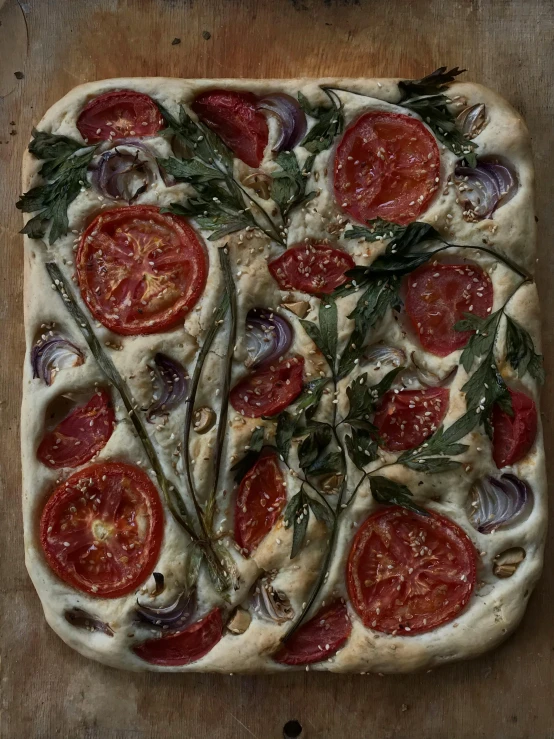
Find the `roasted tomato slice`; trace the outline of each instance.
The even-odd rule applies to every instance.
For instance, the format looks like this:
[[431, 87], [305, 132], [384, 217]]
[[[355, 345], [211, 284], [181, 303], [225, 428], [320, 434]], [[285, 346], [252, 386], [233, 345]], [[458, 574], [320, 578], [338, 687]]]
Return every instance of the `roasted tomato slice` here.
[[497, 405], [493, 409], [492, 415], [493, 437], [493, 459], [498, 468], [513, 465], [525, 457], [533, 445], [536, 437], [538, 423], [536, 406], [532, 398], [520, 391], [516, 391], [509, 389], [512, 403], [513, 416], [510, 416]]
[[440, 264], [436, 263], [423, 265], [406, 278], [406, 311], [424, 349], [437, 356], [443, 357], [465, 346], [473, 332], [454, 330], [454, 325], [464, 318], [464, 313], [471, 313], [483, 318], [491, 313], [493, 302], [493, 287], [490, 277], [480, 266], [472, 264]]
[[355, 267], [355, 262], [349, 254], [322, 244], [299, 244], [289, 248], [280, 256], [268, 264], [268, 268], [282, 290], [298, 290], [311, 294], [331, 294], [333, 290], [346, 282], [345, 272]]
[[379, 218], [403, 225], [413, 222], [426, 210], [437, 188], [436, 178], [440, 177], [440, 157], [436, 140], [429, 130], [419, 120], [405, 115], [380, 111], [365, 113], [347, 129], [337, 148], [334, 163], [334, 188], [337, 201], [340, 207], [356, 220], [364, 223], [372, 219]]
[[89, 143], [94, 143], [104, 140], [131, 137], [141, 137], [150, 136], [156, 133], [164, 127], [164, 122], [160, 112], [154, 101], [147, 95], [131, 90], [116, 90], [101, 95], [92, 99], [82, 110], [77, 121], [77, 127], [84, 139]]
[[449, 394], [448, 388], [427, 388], [418, 391], [406, 390], [396, 393], [391, 390], [384, 395], [374, 419], [374, 425], [377, 427], [383, 448], [390, 451], [397, 451], [411, 449], [417, 446], [434, 433], [442, 421], [448, 408]]
[[257, 98], [252, 93], [221, 90], [213, 90], [200, 94], [194, 101], [191, 107], [201, 120], [218, 135], [237, 157], [252, 167], [258, 167], [263, 159], [264, 151], [268, 143], [268, 126], [265, 116], [256, 108]]
[[275, 452], [266, 451], [260, 457], [241, 482], [238, 492], [235, 510], [235, 538], [238, 545], [249, 554], [253, 551], [274, 526], [284, 506], [286, 499], [286, 490]]
[[158, 638], [150, 639], [135, 647], [133, 651], [142, 659], [151, 664], [163, 666], [177, 666], [186, 665], [198, 660], [207, 654], [221, 640], [223, 625], [220, 608], [216, 608], [200, 620], [182, 631]]
[[93, 315], [104, 325], [116, 333], [126, 335], [148, 334], [162, 331], [176, 325], [196, 303], [205, 288], [208, 267], [205, 249], [198, 235], [184, 219], [170, 214], [162, 214], [158, 208], [149, 206], [134, 206], [114, 209], [101, 214], [93, 221], [82, 235], [76, 261], [79, 284], [83, 297]]
[[47, 502], [41, 518], [40, 531], [41, 544], [48, 564], [61, 579], [73, 587], [90, 595], [106, 598], [116, 598], [133, 591], [151, 574], [157, 560], [163, 535], [163, 509], [157, 490], [145, 472], [134, 466], [122, 463], [100, 463], [86, 468], [74, 474], [56, 489]]
[[278, 414], [294, 401], [301, 393], [303, 385], [303, 378], [304, 358], [297, 356], [291, 356], [269, 367], [265, 367], [253, 372], [237, 384], [230, 393], [230, 401], [233, 408], [244, 416], [255, 418], [266, 416], [272, 416]]
[[87, 403], [74, 409], [52, 430], [46, 433], [37, 450], [37, 458], [44, 464], [51, 468], [76, 467], [87, 462], [106, 445], [113, 431], [115, 420], [115, 416], [110, 397], [106, 390], [100, 390], [94, 394]]
[[346, 606], [343, 601], [337, 601], [323, 608], [309, 621], [298, 629], [273, 657], [274, 661], [288, 665], [305, 665], [325, 660], [332, 656], [346, 641], [350, 635], [352, 627]]
[[351, 602], [366, 627], [385, 633], [412, 635], [431, 630], [455, 618], [466, 605], [472, 593], [476, 578], [476, 557], [473, 545], [466, 533], [450, 519], [429, 511], [429, 516], [422, 516], [398, 507], [391, 507], [373, 514], [363, 522], [352, 544], [347, 564], [347, 583]]

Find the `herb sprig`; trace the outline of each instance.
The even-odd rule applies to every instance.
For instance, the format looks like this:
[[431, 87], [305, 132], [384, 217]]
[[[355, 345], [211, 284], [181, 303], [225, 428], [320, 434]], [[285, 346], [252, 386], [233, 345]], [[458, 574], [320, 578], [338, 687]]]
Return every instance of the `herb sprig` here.
[[15, 207], [26, 213], [37, 213], [25, 225], [20, 232], [34, 239], [40, 239], [44, 237], [50, 224], [49, 244], [53, 244], [58, 238], [67, 234], [69, 227], [67, 212], [70, 205], [83, 188], [88, 188], [87, 171], [95, 152], [96, 146], [83, 147], [82, 143], [68, 137], [32, 130], [33, 139], [29, 145], [29, 152], [38, 159], [44, 160], [39, 172], [45, 183], [31, 189], [21, 196]]
[[313, 106], [303, 94], [299, 92], [298, 97], [299, 103], [306, 114], [317, 120], [316, 124], [310, 129], [301, 143], [310, 153], [317, 154], [331, 147], [336, 137], [341, 134], [344, 129], [344, 106], [333, 88], [323, 87], [323, 91], [329, 100], [330, 106]]
[[160, 165], [178, 181], [186, 182], [194, 188], [196, 196], [188, 199], [185, 203], [172, 203], [166, 211], [196, 219], [200, 227], [213, 232], [208, 239], [216, 240], [224, 236], [247, 228], [260, 230], [273, 240], [285, 246], [281, 231], [266, 212], [248, 192], [233, 176], [233, 155], [219, 137], [205, 125], [192, 119], [181, 104], [177, 119], [166, 109], [159, 104], [160, 111], [167, 125], [163, 133], [173, 134], [189, 156], [182, 159], [172, 157], [158, 160]]
[[477, 162], [475, 151], [477, 144], [464, 136], [457, 126], [455, 117], [449, 107], [452, 102], [446, 93], [448, 86], [461, 74], [466, 71], [457, 67], [448, 70], [445, 65], [419, 80], [403, 80], [398, 83], [402, 95], [399, 105], [417, 113], [429, 126], [437, 138], [457, 156], [465, 159], [471, 167], [475, 167]]

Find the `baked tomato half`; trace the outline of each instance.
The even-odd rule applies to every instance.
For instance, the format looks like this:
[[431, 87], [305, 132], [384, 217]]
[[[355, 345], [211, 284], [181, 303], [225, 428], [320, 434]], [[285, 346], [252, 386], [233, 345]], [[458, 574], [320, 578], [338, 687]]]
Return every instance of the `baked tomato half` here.
[[216, 133], [238, 158], [251, 167], [259, 167], [264, 155], [264, 151], [268, 143], [268, 126], [265, 116], [256, 108], [257, 98], [253, 93], [222, 90], [212, 90], [198, 95], [192, 104], [192, 109], [198, 116], [200, 120]]
[[270, 272], [282, 290], [298, 290], [311, 294], [331, 294], [333, 290], [346, 282], [347, 278], [345, 272], [357, 266], [352, 257], [345, 252], [323, 244], [299, 244], [290, 247], [280, 256], [269, 263], [268, 267]]
[[298, 629], [273, 657], [273, 660], [279, 663], [289, 665], [305, 665], [326, 660], [334, 654], [346, 641], [350, 635], [352, 627], [345, 603], [339, 600], [323, 608], [309, 621]]
[[456, 331], [453, 326], [468, 313], [484, 318], [490, 314], [493, 304], [493, 288], [491, 278], [480, 266], [473, 264], [448, 264], [437, 263], [424, 265], [406, 277], [406, 293], [405, 306], [408, 317], [424, 349], [437, 356], [443, 357], [465, 346], [473, 332], [469, 331]]
[[284, 480], [279, 467], [277, 456], [273, 451], [265, 450], [240, 483], [235, 508], [235, 540], [242, 550], [249, 554], [256, 549], [259, 544], [275, 525], [286, 502], [286, 492]]
[[303, 378], [304, 358], [299, 356], [290, 356], [268, 367], [261, 368], [253, 372], [242, 380], [230, 391], [230, 403], [235, 410], [245, 416], [253, 418], [276, 415], [290, 405], [301, 393], [303, 386]]
[[403, 225], [413, 222], [426, 210], [438, 186], [437, 182], [440, 175], [440, 157], [436, 139], [421, 121], [406, 115], [381, 111], [374, 111], [362, 115], [347, 129], [338, 145], [334, 161], [334, 188], [336, 200], [341, 208], [356, 220], [363, 223], [377, 218]]
[[515, 464], [527, 455], [534, 443], [536, 437], [538, 424], [537, 410], [533, 399], [523, 392], [509, 389], [512, 404], [513, 416], [509, 415], [497, 405], [494, 406], [492, 414], [493, 439], [492, 450], [494, 462], [500, 468]]
[[208, 265], [204, 247], [198, 235], [185, 219], [169, 214], [162, 214], [159, 208], [139, 205], [114, 209], [100, 214], [88, 227], [81, 238], [76, 260], [78, 280], [82, 296], [94, 317], [113, 332], [124, 335], [148, 334], [167, 330], [183, 319], [200, 297], [206, 284]]
[[104, 598], [117, 598], [133, 591], [151, 575], [158, 557], [163, 536], [163, 508], [156, 488], [146, 473], [137, 467], [122, 463], [100, 463], [86, 468], [74, 474], [56, 489], [47, 502], [40, 520], [40, 540], [47, 562], [59, 578], [73, 587], [87, 594]]
[[76, 467], [87, 462], [104, 447], [112, 434], [115, 422], [115, 415], [109, 393], [105, 389], [97, 391], [87, 403], [74, 409], [53, 429], [45, 434], [37, 450], [37, 457], [42, 463], [51, 468]]
[[400, 451], [414, 448], [418, 446], [434, 433], [441, 423], [448, 409], [449, 391], [445, 388], [426, 388], [421, 390], [405, 390], [397, 393], [391, 390], [384, 395], [374, 418], [373, 422], [377, 429], [381, 440], [380, 445], [388, 451]]
[[77, 121], [77, 127], [84, 139], [89, 143], [94, 143], [105, 140], [129, 137], [139, 137], [152, 136], [164, 127], [163, 117], [154, 101], [148, 96], [142, 93], [131, 90], [116, 90], [98, 96], [89, 101], [81, 112]]
[[352, 604], [366, 627], [389, 634], [413, 635], [431, 630], [455, 618], [466, 605], [473, 591], [476, 579], [476, 555], [472, 542], [464, 531], [452, 520], [430, 511], [427, 517], [396, 507], [390, 507], [372, 515], [363, 522], [352, 544], [347, 563], [347, 585]]
[[134, 653], [142, 659], [151, 664], [162, 666], [178, 666], [185, 665], [195, 662], [207, 654], [221, 640], [223, 625], [220, 608], [216, 608], [200, 620], [183, 630], [169, 635], [147, 640], [134, 648]]

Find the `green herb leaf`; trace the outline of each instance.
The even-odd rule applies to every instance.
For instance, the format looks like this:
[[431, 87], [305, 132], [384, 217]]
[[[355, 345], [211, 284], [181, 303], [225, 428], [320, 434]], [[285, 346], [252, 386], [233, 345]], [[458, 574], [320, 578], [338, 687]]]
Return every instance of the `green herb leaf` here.
[[493, 350], [499, 323], [503, 313], [502, 308], [486, 318], [482, 318], [476, 315], [468, 313], [464, 314], [465, 318], [454, 325], [455, 331], [475, 331], [475, 333], [471, 336], [462, 353], [460, 360], [466, 372], [470, 371], [476, 359]]
[[323, 522], [330, 529], [332, 529], [334, 523], [335, 517], [331, 508], [315, 498], [311, 497], [309, 499], [309, 505], [317, 520]]
[[[316, 324], [305, 319], [300, 319], [300, 323], [306, 332], [326, 359], [331, 369], [334, 370], [334, 362], [335, 356], [330, 354], [329, 340], [333, 341], [333, 336], [329, 332], [329, 326], [326, 325], [326, 333], [324, 337], [321, 328]], [[331, 321], [334, 320], [332, 314], [330, 317]], [[334, 314], [336, 319], [336, 306]]]
[[271, 174], [272, 179], [271, 194], [272, 199], [276, 202], [280, 210], [282, 218], [286, 219], [292, 209], [307, 202], [315, 196], [315, 192], [306, 192], [307, 180], [314, 162], [314, 156], [308, 157], [301, 171], [295, 152], [280, 152], [275, 160], [281, 169]]
[[379, 400], [391, 387], [397, 375], [404, 368], [398, 367], [390, 371], [384, 376], [380, 382], [373, 386], [367, 386], [368, 374], [364, 373], [357, 377], [346, 390], [346, 392], [349, 402], [349, 410], [347, 415], [344, 420], [349, 423], [355, 420], [360, 421], [367, 425], [369, 418], [375, 409], [375, 405]]
[[424, 516], [429, 516], [428, 512], [423, 508], [412, 501], [413, 495], [407, 486], [383, 476], [370, 476], [369, 478], [371, 492], [374, 499], [378, 502], [387, 505], [397, 505]]
[[249, 449], [243, 457], [231, 467], [231, 471], [236, 472], [234, 479], [236, 483], [240, 483], [244, 477], [254, 465], [258, 459], [264, 443], [264, 427], [258, 427], [253, 432], [249, 444]]
[[34, 156], [45, 161], [38, 173], [46, 180], [46, 184], [33, 188], [23, 195], [16, 204], [17, 208], [26, 213], [37, 212], [35, 216], [27, 222], [21, 232], [32, 238], [43, 238], [50, 223], [49, 243], [53, 244], [58, 238], [67, 234], [69, 227], [67, 212], [70, 205], [83, 188], [89, 187], [87, 180], [87, 170], [95, 151], [95, 146], [83, 148], [81, 143], [70, 138], [33, 130], [33, 140], [29, 146], [29, 150]]
[[330, 102], [330, 107], [315, 107], [311, 105], [305, 96], [300, 93], [298, 95], [299, 101], [305, 112], [311, 117], [317, 119], [317, 123], [309, 130], [301, 143], [305, 148], [313, 154], [319, 153], [331, 147], [335, 139], [344, 129], [344, 115], [342, 103], [336, 93], [329, 89], [323, 88]]
[[337, 307], [335, 301], [330, 296], [322, 296], [320, 301], [319, 310], [319, 325], [323, 349], [322, 350], [327, 360], [332, 371], [334, 371], [334, 367], [337, 351], [338, 336], [337, 317]]
[[360, 333], [368, 331], [384, 318], [389, 308], [400, 311], [401, 303], [398, 293], [398, 289], [400, 284], [397, 276], [390, 276], [383, 279], [378, 279], [371, 282], [358, 300], [356, 306], [348, 318], [355, 320], [355, 327]]
[[284, 519], [285, 528], [289, 528], [292, 523], [293, 526], [293, 539], [290, 559], [294, 559], [302, 548], [306, 533], [309, 519], [309, 506], [308, 499], [302, 487], [300, 491], [291, 499], [285, 510]]
[[371, 462], [377, 460], [377, 443], [374, 435], [368, 429], [352, 426], [352, 436], [345, 435], [345, 441], [349, 456], [357, 468], [363, 471], [364, 467]]
[[342, 454], [339, 452], [329, 452], [328, 454], [320, 456], [305, 469], [306, 474], [310, 476], [316, 476], [334, 473], [342, 473]]
[[492, 347], [477, 369], [464, 385], [462, 389], [466, 396], [466, 405], [469, 411], [473, 411], [483, 418], [487, 418], [496, 403], [500, 404], [509, 414], [513, 416], [510, 394], [496, 364]]
[[196, 158], [186, 159], [179, 159], [171, 157], [166, 159], [158, 158], [158, 163], [169, 174], [180, 180], [189, 181], [192, 183], [206, 183], [215, 180], [221, 181], [223, 178], [223, 174], [221, 170], [207, 164]]
[[332, 434], [331, 427], [326, 424], [318, 424], [316, 430], [312, 431], [301, 443], [298, 449], [298, 457], [300, 467], [305, 470], [309, 469], [319, 456], [323, 450], [327, 447], [331, 440]]
[[542, 385], [544, 378], [543, 360], [542, 355], [536, 354], [533, 340], [529, 332], [511, 317], [506, 316], [507, 320], [506, 335], [506, 343], [507, 359], [512, 367], [517, 373], [519, 377], [523, 377], [527, 372]]
[[380, 218], [368, 221], [368, 227], [353, 225], [344, 233], [344, 238], [349, 239], [362, 239], [368, 242], [380, 241], [402, 236], [406, 230], [407, 226], [403, 226], [386, 221]]
[[286, 462], [288, 462], [290, 447], [298, 422], [298, 418], [284, 411], [278, 416], [276, 432], [276, 444], [279, 455]]
[[304, 387], [302, 393], [299, 397], [296, 406], [296, 410], [299, 412], [306, 411], [306, 417], [311, 418], [317, 409], [320, 402], [325, 387], [331, 378], [323, 377], [308, 382]]

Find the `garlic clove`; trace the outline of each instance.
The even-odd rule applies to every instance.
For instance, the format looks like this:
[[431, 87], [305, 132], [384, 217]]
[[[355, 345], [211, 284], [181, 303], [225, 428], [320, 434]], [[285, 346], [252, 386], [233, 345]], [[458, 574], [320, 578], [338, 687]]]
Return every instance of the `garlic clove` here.
[[521, 563], [526, 558], [526, 553], [524, 549], [520, 547], [513, 547], [495, 556], [493, 563], [493, 572], [495, 576], [502, 579], [510, 577], [515, 573]]
[[227, 624], [228, 630], [237, 635], [243, 634], [248, 628], [251, 622], [251, 616], [249, 612], [239, 607], [237, 608]]
[[198, 434], [204, 434], [212, 428], [216, 419], [216, 414], [214, 410], [209, 407], [205, 406], [199, 408], [194, 411], [192, 420], [193, 422], [193, 429]]
[[300, 318], [304, 318], [307, 314], [310, 308], [310, 303], [306, 301], [295, 301], [297, 302], [281, 303], [282, 306], [296, 315]]

